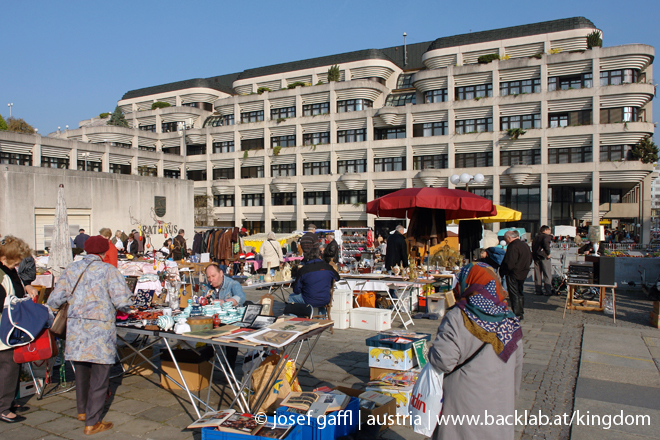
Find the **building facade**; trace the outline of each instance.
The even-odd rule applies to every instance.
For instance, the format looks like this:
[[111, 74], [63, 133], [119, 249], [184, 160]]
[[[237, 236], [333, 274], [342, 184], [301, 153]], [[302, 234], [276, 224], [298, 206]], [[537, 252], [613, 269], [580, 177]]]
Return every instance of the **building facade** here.
[[[194, 190], [192, 181], [167, 179], [145, 176], [116, 174], [107, 172], [109, 158], [119, 153], [128, 154], [123, 149], [102, 144], [94, 145], [49, 137], [0, 131], [0, 152], [3, 164], [0, 169], [0, 235], [14, 235], [23, 239], [35, 250], [41, 251], [50, 246], [59, 185], [63, 184], [71, 237], [77, 236], [79, 228], [83, 228], [89, 235], [97, 235], [101, 228], [108, 227], [111, 231], [141, 229], [151, 237], [146, 241], [160, 248], [167, 234], [174, 237], [178, 229], [184, 229], [190, 246], [192, 242], [194, 219]], [[96, 172], [59, 167], [38, 165], [40, 159], [51, 157], [65, 161], [87, 153], [99, 157], [106, 172]], [[23, 158], [24, 162], [20, 164], [9, 164], [9, 158]], [[137, 151], [133, 151], [132, 160], [136, 161]], [[34, 157], [33, 166], [27, 166]]]
[[[365, 202], [401, 188], [427, 186], [453, 187], [450, 175], [483, 173], [485, 181], [469, 189], [524, 214], [516, 225], [534, 233], [540, 225], [584, 225], [612, 221], [650, 237], [652, 166], [633, 159], [629, 151], [641, 140], [654, 133], [652, 117], [654, 47], [641, 44], [607, 47], [590, 47], [587, 36], [598, 29], [590, 20], [578, 17], [442, 38], [412, 45], [360, 51], [252, 69], [228, 75], [179, 82], [130, 91], [118, 102], [131, 128], [108, 127], [103, 120], [82, 121], [80, 128], [59, 133], [55, 136], [81, 141], [78, 145], [91, 145], [84, 160], [79, 146], [68, 168], [84, 166], [99, 171], [140, 174], [193, 180], [197, 200], [208, 200], [211, 225], [246, 225], [252, 232], [297, 230], [311, 222], [326, 228], [365, 226], [391, 227], [401, 219], [378, 219], [365, 213]], [[59, 166], [43, 152], [40, 160], [33, 158], [32, 165]], [[114, 151], [105, 156], [95, 155], [93, 145], [101, 143]], [[171, 107], [151, 109], [154, 102], [167, 102]], [[115, 150], [137, 151], [130, 159]], [[500, 58], [489, 62], [482, 57], [495, 54]]]

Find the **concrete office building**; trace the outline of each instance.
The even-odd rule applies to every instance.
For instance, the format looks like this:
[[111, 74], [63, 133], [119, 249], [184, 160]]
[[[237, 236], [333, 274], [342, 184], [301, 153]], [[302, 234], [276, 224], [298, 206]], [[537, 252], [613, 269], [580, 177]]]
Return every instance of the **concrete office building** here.
[[[434, 41], [381, 49], [371, 49], [263, 67], [211, 78], [190, 80], [129, 91], [119, 102], [131, 128], [112, 127], [97, 119], [83, 121], [78, 129], [61, 132], [56, 136], [82, 141], [68, 156], [80, 159], [85, 145], [102, 144], [114, 150], [105, 156], [86, 156], [88, 169], [194, 180], [195, 195], [212, 198], [214, 225], [246, 225], [252, 232], [301, 230], [309, 222], [328, 229], [346, 226], [393, 226], [365, 212], [365, 202], [401, 188], [433, 185], [451, 187], [450, 175], [483, 173], [485, 182], [469, 186], [470, 190], [524, 213], [518, 225], [534, 233], [540, 225], [597, 224], [604, 219], [629, 225], [649, 239], [653, 166], [632, 159], [628, 152], [634, 145], [654, 132], [652, 117], [654, 47], [642, 44], [588, 48], [587, 36], [598, 29], [590, 20], [579, 17], [440, 38]], [[339, 66], [339, 81], [328, 81], [329, 67]], [[500, 59], [481, 65], [478, 57], [497, 53]], [[59, 164], [60, 159], [48, 157], [42, 149], [41, 164]], [[513, 140], [506, 129], [522, 128], [526, 133]], [[138, 152], [129, 159], [116, 151], [119, 146]], [[153, 102], [171, 103], [171, 107], [152, 110]]]
[[[108, 159], [116, 160], [116, 155], [121, 153], [122, 161], [128, 163], [136, 161], [137, 151], [129, 151], [103, 144], [92, 145], [50, 137], [0, 131], [0, 228], [0, 235], [12, 234], [23, 239], [34, 249], [41, 251], [50, 246], [59, 185], [64, 184], [70, 233], [73, 239], [81, 227], [90, 235], [97, 235], [101, 228], [108, 227], [114, 231], [120, 229], [128, 232], [141, 226], [149, 228], [153, 245], [160, 247], [164, 240], [164, 234], [158, 234], [158, 226], [174, 237], [178, 228], [185, 229], [191, 246], [194, 222], [193, 205], [193, 183], [185, 180], [175, 180], [133, 175], [107, 174]], [[54, 167], [39, 167], [41, 158], [60, 159], [66, 164], [70, 157], [97, 158], [103, 163], [105, 173]], [[156, 198], [158, 198], [160, 209], [156, 209]]]

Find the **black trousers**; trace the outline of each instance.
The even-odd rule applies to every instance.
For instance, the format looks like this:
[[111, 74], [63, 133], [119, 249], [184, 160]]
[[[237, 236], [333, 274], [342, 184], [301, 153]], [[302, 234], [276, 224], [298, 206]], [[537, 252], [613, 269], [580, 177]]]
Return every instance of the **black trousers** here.
[[507, 291], [509, 296], [509, 300], [511, 309], [515, 315], [519, 318], [524, 317], [524, 296], [523, 292], [524, 286], [524, 280], [518, 280], [510, 275], [506, 276]]
[[79, 414], [86, 414], [85, 426], [92, 426], [100, 421], [105, 403], [109, 384], [109, 376], [112, 365], [106, 364], [98, 364], [87, 362], [74, 362], [75, 371], [76, 387], [77, 409]]
[[0, 351], [0, 414], [12, 411], [11, 410], [12, 403], [16, 394], [16, 386], [19, 376], [20, 370], [20, 366], [13, 361], [13, 349], [8, 349]]

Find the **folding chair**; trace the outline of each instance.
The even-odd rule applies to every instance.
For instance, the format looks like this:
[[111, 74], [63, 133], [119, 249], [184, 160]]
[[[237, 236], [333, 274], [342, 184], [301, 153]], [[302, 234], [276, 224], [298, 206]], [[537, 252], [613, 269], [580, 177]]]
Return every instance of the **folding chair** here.
[[[392, 323], [396, 319], [397, 315], [401, 320], [406, 330], [408, 325], [414, 325], [414, 322], [410, 314], [408, 307], [406, 307], [406, 301], [411, 302], [411, 294], [413, 290], [413, 284], [407, 284], [402, 286], [392, 283], [388, 283], [388, 289], [387, 293], [393, 305], [394, 315], [392, 319]], [[396, 297], [392, 296], [391, 292], [392, 290], [396, 292]], [[403, 316], [407, 314], [407, 321]]]

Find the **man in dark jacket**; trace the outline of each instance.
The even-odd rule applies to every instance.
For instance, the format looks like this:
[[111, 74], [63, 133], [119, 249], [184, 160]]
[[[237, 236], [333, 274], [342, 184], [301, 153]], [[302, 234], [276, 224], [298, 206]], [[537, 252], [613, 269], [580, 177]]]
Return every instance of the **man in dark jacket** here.
[[332, 287], [334, 282], [340, 280], [339, 275], [335, 269], [327, 263], [317, 258], [306, 262], [301, 269], [299, 269], [294, 287], [293, 292], [288, 299], [290, 303], [299, 304], [308, 304], [314, 307], [324, 307], [330, 303]]
[[84, 245], [86, 241], [89, 237], [89, 235], [85, 234], [85, 230], [84, 229], [80, 229], [78, 234], [74, 240], [74, 246], [80, 249], [84, 249]]
[[327, 263], [332, 265], [338, 263], [339, 259], [339, 248], [338, 244], [335, 239], [334, 234], [327, 234], [326, 236], [330, 241], [325, 247], [323, 253], [323, 260]]
[[178, 231], [178, 235], [173, 239], [173, 250], [172, 254], [174, 262], [182, 259], [187, 256], [187, 248], [186, 241], [184, 237], [185, 231], [182, 229]]
[[529, 272], [530, 266], [532, 262], [532, 254], [528, 245], [519, 239], [519, 233], [515, 230], [510, 230], [505, 233], [504, 238], [507, 244], [507, 250], [500, 268], [500, 275], [506, 278], [506, 282], [508, 290], [510, 308], [517, 317], [522, 321], [524, 314], [524, 282]]
[[404, 227], [401, 225], [397, 225], [395, 231], [388, 237], [387, 242], [385, 265], [386, 270], [390, 270], [395, 266], [401, 264], [404, 268], [408, 268], [408, 257], [406, 240], [404, 235]]
[[550, 244], [552, 240], [550, 229], [547, 225], [543, 225], [537, 235], [534, 239], [532, 245], [532, 253], [534, 264], [534, 272], [535, 294], [548, 296], [552, 295], [551, 273], [552, 265], [550, 253], [551, 253]]
[[307, 233], [303, 235], [299, 241], [300, 246], [303, 251], [303, 263], [320, 257], [320, 250], [319, 239], [315, 232], [316, 228], [315, 224], [309, 224]]

